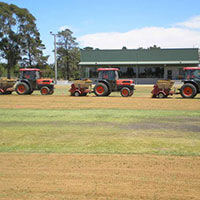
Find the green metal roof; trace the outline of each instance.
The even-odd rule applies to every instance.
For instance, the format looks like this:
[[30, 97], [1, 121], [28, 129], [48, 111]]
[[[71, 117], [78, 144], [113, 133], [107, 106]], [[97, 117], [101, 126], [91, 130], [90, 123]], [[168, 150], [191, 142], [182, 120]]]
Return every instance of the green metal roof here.
[[198, 49], [196, 48], [173, 49], [172, 49], [171, 49], [149, 48], [151, 49], [131, 49], [109, 50], [81, 50], [81, 60], [80, 65], [92, 65], [96, 64], [100, 65], [107, 64], [112, 64], [116, 65], [123, 64], [199, 64], [199, 60]]

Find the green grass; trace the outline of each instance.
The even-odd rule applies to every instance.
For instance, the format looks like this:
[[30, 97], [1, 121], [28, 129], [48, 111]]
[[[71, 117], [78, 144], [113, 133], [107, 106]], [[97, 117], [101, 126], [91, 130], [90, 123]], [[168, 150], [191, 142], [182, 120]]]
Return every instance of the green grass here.
[[47, 110], [25, 109], [0, 109], [0, 152], [26, 152], [49, 153], [108, 153], [137, 154], [146, 153], [151, 154], [174, 155], [183, 155], [200, 156], [200, 111], [175, 111], [153, 110], [131, 110], [109, 109], [72, 110]]

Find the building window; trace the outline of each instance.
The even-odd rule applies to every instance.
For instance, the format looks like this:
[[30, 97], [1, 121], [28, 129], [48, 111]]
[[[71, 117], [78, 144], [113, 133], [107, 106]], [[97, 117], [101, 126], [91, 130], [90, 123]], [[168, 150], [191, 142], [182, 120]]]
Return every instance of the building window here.
[[164, 76], [164, 67], [139, 67], [139, 78], [163, 78]]
[[184, 79], [185, 75], [185, 73], [183, 69], [184, 68], [179, 68], [179, 72], [178, 79]]
[[98, 67], [90, 67], [89, 70], [90, 70], [89, 73], [89, 77], [92, 78], [97, 78], [98, 76], [98, 72], [97, 71]]
[[121, 78], [136, 78], [136, 68], [134, 67], [120, 67], [119, 76]]
[[[136, 68], [134, 67], [115, 67], [120, 69], [119, 73], [119, 77], [122, 78], [136, 78]], [[98, 73], [97, 69], [101, 67], [84, 67], [84, 70], [82, 71], [83, 77], [96, 78], [98, 78]], [[86, 72], [87, 70], [86, 69], [90, 70], [89, 71], [89, 76], [87, 76], [87, 72]]]

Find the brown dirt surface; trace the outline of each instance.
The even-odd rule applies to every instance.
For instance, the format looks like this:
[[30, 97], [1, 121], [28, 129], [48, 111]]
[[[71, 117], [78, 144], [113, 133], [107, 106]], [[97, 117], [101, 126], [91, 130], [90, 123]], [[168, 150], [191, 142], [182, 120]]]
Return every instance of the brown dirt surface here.
[[71, 199], [91, 200], [98, 199], [104, 200], [105, 199], [117, 200], [121, 199], [125, 200], [132, 199], [167, 199], [165, 200], [174, 199], [195, 199], [199, 199], [200, 195], [200, 157], [194, 157], [157, 156], [151, 155], [73, 155], [51, 154], [15, 154], [1, 153], [0, 158], [0, 200], [19, 200], [40, 199], [44, 200]]
[[127, 98], [114, 96], [104, 97], [86, 96], [88, 97], [73, 97], [66, 95], [54, 95], [50, 96], [32, 95], [26, 95], [22, 96], [14, 94], [15, 95], [1, 95], [0, 108], [18, 108], [23, 109], [21, 108], [42, 109], [91, 109], [105, 109], [109, 108], [114, 109], [132, 109], [155, 110], [159, 109], [162, 110], [200, 110], [200, 98], [190, 99], [177, 98], [157, 99], [153, 99], [149, 97], [129, 97]]

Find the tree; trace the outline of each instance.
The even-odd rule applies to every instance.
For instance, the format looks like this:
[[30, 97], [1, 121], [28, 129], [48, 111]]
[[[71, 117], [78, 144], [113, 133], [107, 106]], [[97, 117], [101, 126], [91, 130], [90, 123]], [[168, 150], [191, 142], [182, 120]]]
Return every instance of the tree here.
[[57, 50], [58, 58], [58, 66], [61, 70], [64, 77], [65, 78], [68, 80], [71, 78], [78, 78], [79, 74], [78, 73], [78, 63], [80, 60], [80, 53], [78, 47], [78, 43], [76, 42], [76, 38], [72, 36], [73, 32], [71, 30], [67, 29], [64, 30], [58, 33], [58, 40], [57, 44], [58, 46]]
[[82, 49], [84, 50], [93, 50], [93, 47], [86, 47], [84, 48]]
[[161, 49], [161, 48], [155, 45], [151, 46], [150, 45], [149, 49]]
[[46, 65], [48, 57], [49, 56], [43, 56], [43, 51], [45, 48], [45, 47], [40, 39], [40, 35], [36, 27], [35, 23], [31, 24], [28, 24], [23, 27], [22, 32], [23, 37], [24, 35], [22, 42], [23, 53], [23, 57], [22, 62], [24, 66], [31, 66], [29, 67], [36, 66], [42, 66]]
[[0, 77], [4, 75], [5, 69], [4, 63], [0, 63]]
[[32, 66], [39, 62], [43, 63], [48, 59], [43, 57], [42, 50], [44, 47], [40, 39], [40, 35], [36, 27], [35, 21], [36, 21], [35, 17], [26, 9], [17, 7], [16, 5], [10, 4], [11, 5], [1, 2], [0, 3], [0, 52], [1, 57], [7, 60], [7, 77], [10, 78], [10, 70], [20, 61], [26, 66]]

